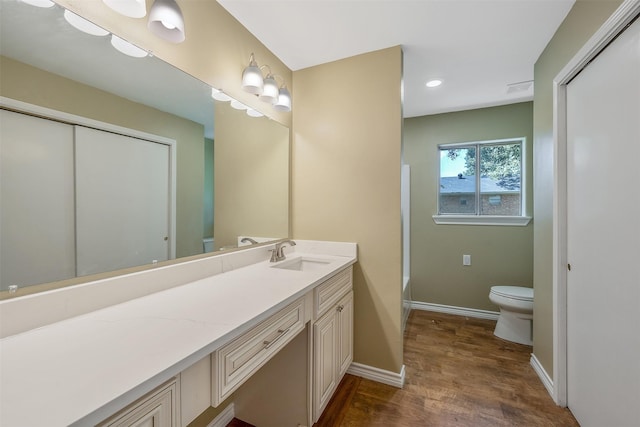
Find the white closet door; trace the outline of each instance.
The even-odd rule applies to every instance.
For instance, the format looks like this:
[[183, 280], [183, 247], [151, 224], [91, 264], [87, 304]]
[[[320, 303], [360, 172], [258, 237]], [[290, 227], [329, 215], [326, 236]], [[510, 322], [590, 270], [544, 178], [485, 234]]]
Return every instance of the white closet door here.
[[168, 259], [169, 253], [170, 190], [169, 181], [170, 174], [169, 149], [166, 145], [88, 128], [75, 126], [76, 149], [77, 235], [77, 267], [79, 276], [145, 264]]
[[74, 197], [73, 188], [73, 128], [69, 125], [4, 110], [0, 110], [0, 285], [0, 289], [5, 290], [11, 285], [22, 286], [65, 279], [75, 276]]
[[638, 162], [640, 158], [640, 21], [636, 21], [576, 77], [567, 87], [568, 261], [571, 267], [567, 284], [567, 369], [568, 405], [582, 427], [620, 426], [640, 426], [640, 223], [638, 219], [640, 200]]

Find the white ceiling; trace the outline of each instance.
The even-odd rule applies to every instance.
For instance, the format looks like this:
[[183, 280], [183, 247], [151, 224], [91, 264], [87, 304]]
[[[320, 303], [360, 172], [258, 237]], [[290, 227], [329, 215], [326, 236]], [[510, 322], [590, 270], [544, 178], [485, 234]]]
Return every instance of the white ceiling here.
[[[293, 71], [401, 44], [404, 52], [404, 116], [410, 117], [525, 101], [533, 99], [533, 87], [526, 91], [506, 93], [510, 84], [532, 81], [535, 62], [576, 0], [217, 0], [227, 10]], [[445, 81], [439, 88], [426, 88], [425, 83], [434, 77]]]

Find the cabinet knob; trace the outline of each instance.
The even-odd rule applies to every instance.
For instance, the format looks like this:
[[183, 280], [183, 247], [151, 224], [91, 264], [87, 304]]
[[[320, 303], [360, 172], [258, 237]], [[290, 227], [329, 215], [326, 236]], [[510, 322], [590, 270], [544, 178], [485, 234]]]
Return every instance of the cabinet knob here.
[[344, 308], [344, 306], [342, 305], [340, 305], [336, 307], [336, 309], [338, 312], [342, 312]]

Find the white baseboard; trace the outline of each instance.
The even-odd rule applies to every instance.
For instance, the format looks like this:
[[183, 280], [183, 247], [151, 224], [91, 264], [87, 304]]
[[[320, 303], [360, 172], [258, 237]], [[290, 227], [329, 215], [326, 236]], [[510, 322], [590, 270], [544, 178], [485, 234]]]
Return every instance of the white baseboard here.
[[497, 320], [499, 316], [499, 312], [460, 307], [452, 306], [414, 301], [412, 301], [411, 306], [412, 309], [437, 312], [462, 316], [492, 320]]
[[532, 354], [530, 359], [530, 363], [532, 367], [547, 390], [549, 394], [553, 397], [554, 395], [554, 388], [553, 381], [534, 354]]
[[207, 425], [207, 427], [225, 427], [234, 419], [235, 413], [234, 404], [230, 403], [218, 416]]
[[385, 370], [366, 365], [353, 362], [348, 369], [347, 373], [374, 381], [397, 387], [398, 388], [403, 388], [405, 377], [405, 366], [403, 365], [400, 373]]

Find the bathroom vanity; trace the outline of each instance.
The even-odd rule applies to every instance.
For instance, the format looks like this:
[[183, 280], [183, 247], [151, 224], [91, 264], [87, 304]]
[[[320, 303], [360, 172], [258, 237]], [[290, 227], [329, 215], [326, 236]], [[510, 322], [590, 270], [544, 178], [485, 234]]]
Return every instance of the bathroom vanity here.
[[[300, 357], [305, 358], [307, 399], [305, 422], [311, 424], [318, 418], [353, 358], [353, 309], [352, 266], [357, 260], [357, 244], [308, 241], [297, 241], [297, 246], [284, 249], [288, 259], [274, 263], [269, 262], [271, 245], [266, 245], [39, 294], [0, 302], [3, 338], [0, 342], [0, 424], [4, 426], [47, 425], [139, 425], [149, 421], [153, 425], [181, 426], [193, 421], [180, 410], [202, 396], [204, 386], [212, 407], [226, 405], [230, 396], [295, 339], [297, 348], [305, 347]], [[22, 325], [20, 312], [42, 311], [37, 321]], [[185, 375], [194, 368], [209, 374], [204, 382], [201, 375]], [[108, 289], [121, 295], [99, 301]]]

